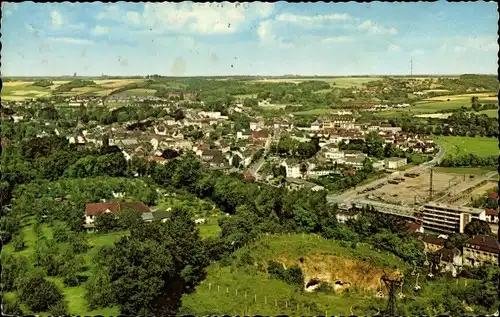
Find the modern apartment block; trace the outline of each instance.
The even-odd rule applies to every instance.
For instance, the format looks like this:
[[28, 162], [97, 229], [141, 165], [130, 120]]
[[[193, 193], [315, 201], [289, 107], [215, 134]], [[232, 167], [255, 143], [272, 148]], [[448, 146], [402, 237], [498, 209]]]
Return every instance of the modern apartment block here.
[[463, 233], [466, 225], [473, 219], [486, 220], [485, 209], [472, 208], [446, 204], [440, 203], [430, 202], [425, 205], [421, 214], [422, 223], [425, 229], [433, 230], [433, 231], [449, 233], [454, 232], [458, 232]]

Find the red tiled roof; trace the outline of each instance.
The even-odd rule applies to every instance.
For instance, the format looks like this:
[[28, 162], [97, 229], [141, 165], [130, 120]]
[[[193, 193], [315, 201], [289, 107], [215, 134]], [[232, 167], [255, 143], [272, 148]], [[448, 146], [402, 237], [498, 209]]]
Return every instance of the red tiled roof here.
[[498, 216], [498, 209], [485, 209], [485, 212], [487, 216]]
[[496, 238], [491, 236], [479, 235], [478, 235], [466, 241], [465, 245], [464, 246], [469, 248], [476, 249], [487, 252], [494, 253], [498, 254], [500, 251], [500, 246]]
[[414, 232], [415, 232], [420, 229], [421, 226], [416, 223], [411, 222], [409, 223], [408, 224], [408, 229]]
[[488, 197], [490, 198], [497, 199], [499, 198], [499, 196], [497, 192], [492, 192], [494, 193], [490, 193]]
[[122, 203], [114, 202], [108, 202], [106, 203], [92, 203], [86, 204], [85, 215], [90, 216], [94, 216], [107, 210], [108, 210], [112, 213], [117, 213], [123, 208], [130, 207], [140, 212], [151, 212], [150, 208], [141, 202], [126, 202]]
[[114, 213], [119, 212], [120, 208], [120, 207], [119, 203], [89, 203], [91, 204], [86, 204], [85, 214], [88, 216], [93, 216], [106, 211], [106, 210], [110, 210], [110, 212]]

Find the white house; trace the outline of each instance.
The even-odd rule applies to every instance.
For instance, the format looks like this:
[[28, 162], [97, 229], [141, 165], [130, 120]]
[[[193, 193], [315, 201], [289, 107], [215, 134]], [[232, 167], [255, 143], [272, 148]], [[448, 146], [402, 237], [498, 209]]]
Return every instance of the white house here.
[[394, 158], [389, 158], [385, 160], [386, 165], [385, 167], [389, 169], [397, 169], [406, 165], [407, 165], [407, 159], [405, 158], [400, 158], [392, 157]]
[[302, 174], [300, 171], [300, 164], [297, 163], [290, 159], [287, 159], [281, 163], [281, 166], [284, 166], [286, 170], [286, 177], [289, 178], [299, 178], [303, 175]]

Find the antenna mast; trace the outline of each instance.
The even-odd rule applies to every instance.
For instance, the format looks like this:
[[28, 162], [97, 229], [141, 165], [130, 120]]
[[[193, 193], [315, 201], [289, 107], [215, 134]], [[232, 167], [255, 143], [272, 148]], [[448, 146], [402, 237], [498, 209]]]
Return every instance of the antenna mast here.
[[410, 65], [410, 74], [412, 77], [413, 73], [413, 63], [412, 58], [411, 56]]

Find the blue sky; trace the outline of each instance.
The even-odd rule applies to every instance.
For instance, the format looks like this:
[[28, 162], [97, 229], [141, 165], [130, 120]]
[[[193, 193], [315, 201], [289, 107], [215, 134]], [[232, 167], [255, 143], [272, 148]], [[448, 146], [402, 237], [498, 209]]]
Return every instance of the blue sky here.
[[413, 58], [413, 74], [497, 73], [497, 4], [492, 2], [451, 3], [440, 1], [435, 3], [288, 3], [284, 2], [268, 3], [215, 4], [186, 2], [181, 4], [163, 3], [62, 3], [43, 4], [27, 2], [17, 4], [3, 3], [2, 32], [2, 76], [52, 76], [77, 74], [82, 76], [107, 75], [137, 75], [158, 74], [171, 76], [220, 75], [281, 75], [285, 74], [314, 75], [410, 74], [410, 58]]

